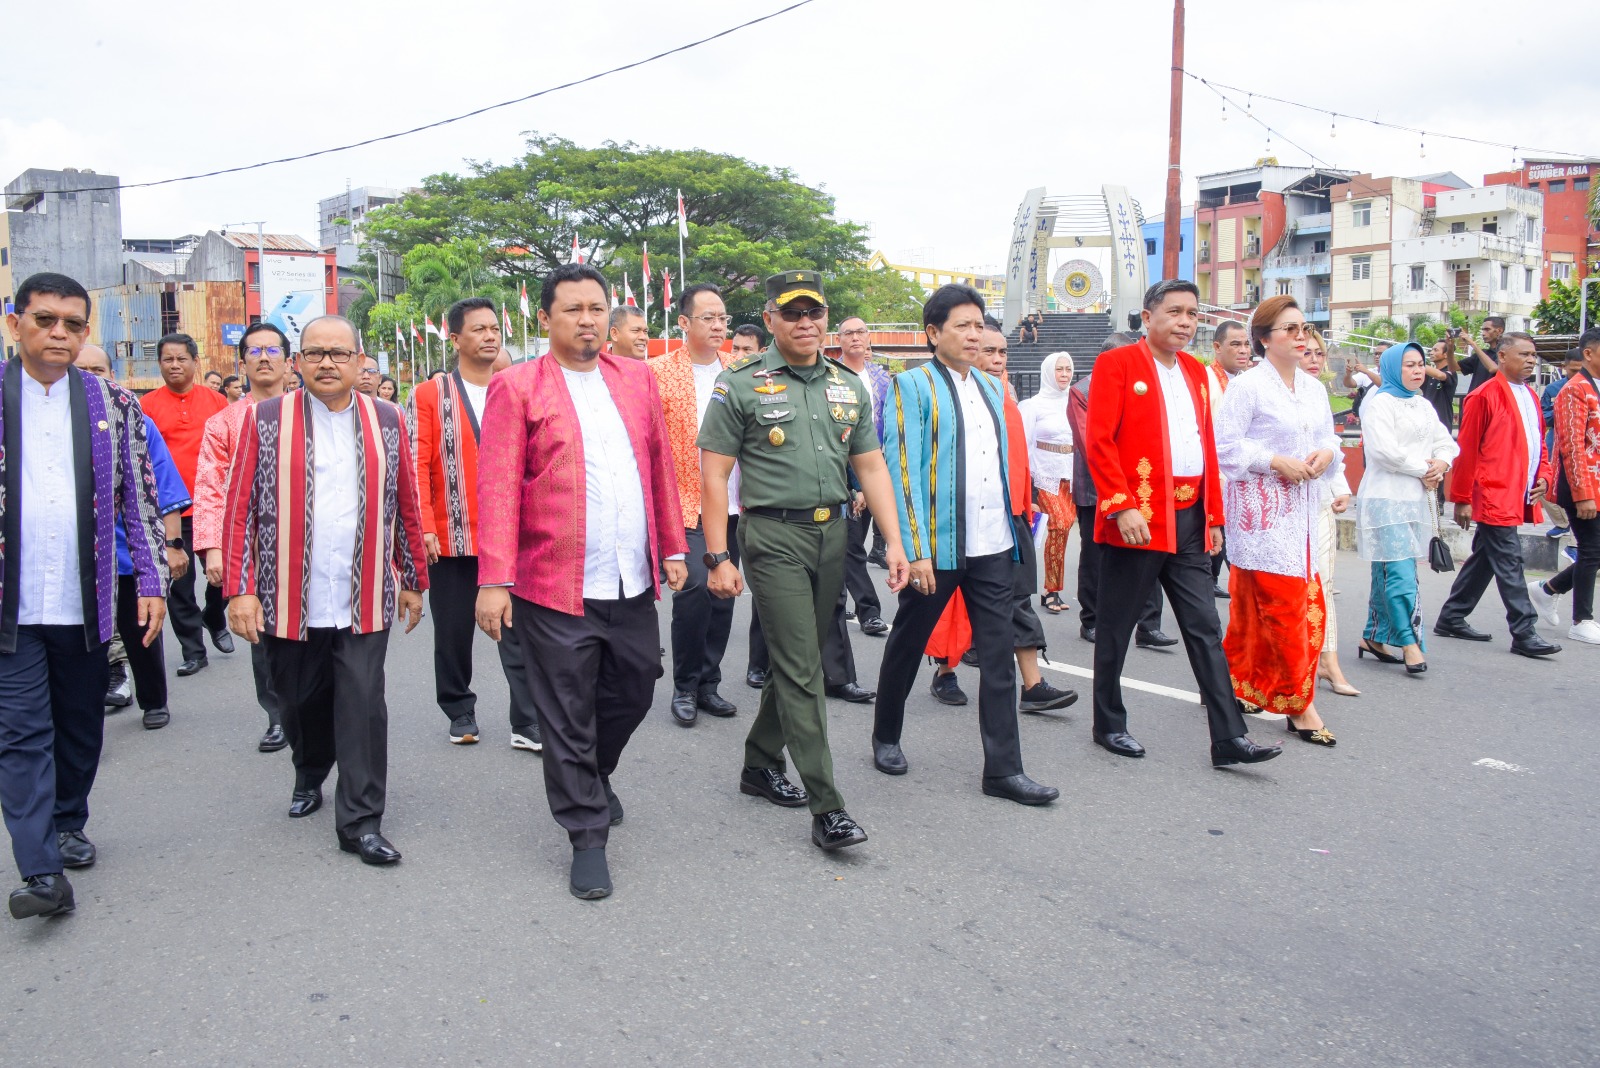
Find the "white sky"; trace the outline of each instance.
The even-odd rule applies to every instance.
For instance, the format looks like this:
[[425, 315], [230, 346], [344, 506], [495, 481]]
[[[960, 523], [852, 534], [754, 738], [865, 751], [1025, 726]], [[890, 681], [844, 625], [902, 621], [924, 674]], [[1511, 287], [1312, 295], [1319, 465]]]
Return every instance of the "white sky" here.
[[[1171, 0], [986, 0], [818, 0], [794, 13], [657, 64], [395, 142], [263, 170], [122, 194], [125, 236], [161, 238], [254, 219], [317, 240], [316, 201], [353, 185], [407, 185], [471, 159], [509, 161], [521, 152], [521, 131], [540, 130], [592, 145], [607, 140], [735, 153], [828, 189], [843, 216], [874, 226], [873, 244], [892, 255], [920, 249], [939, 267], [999, 265], [1020, 194], [1041, 183], [1053, 194], [1096, 193], [1103, 182], [1129, 185], [1149, 216], [1161, 211], [1166, 161]], [[0, 183], [30, 166], [91, 168], [135, 183], [331, 146], [443, 118], [649, 55], [784, 6], [785, 0], [619, 0], [584, 4], [475, 0], [428, 6], [445, 17], [424, 24], [402, 3], [277, 0], [269, 6], [186, 2], [153, 5], [97, 1], [62, 4], [48, 23], [49, 46], [9, 48], [0, 77]], [[1600, 30], [1600, 3], [1514, 6], [1498, 0], [1285, 0], [1269, 5], [1190, 0], [1186, 67], [1213, 80], [1336, 110], [1499, 141], [1600, 154], [1600, 83], [1589, 48]], [[1327, 164], [1402, 176], [1452, 169], [1471, 182], [1511, 166], [1512, 152], [1431, 138], [1421, 159], [1417, 136], [1341, 122], [1332, 138], [1327, 117], [1257, 101], [1254, 111]], [[1249, 165], [1266, 151], [1266, 132], [1186, 79], [1183, 199], [1193, 200], [1194, 175]], [[1285, 165], [1309, 161], [1277, 136], [1272, 149]]]

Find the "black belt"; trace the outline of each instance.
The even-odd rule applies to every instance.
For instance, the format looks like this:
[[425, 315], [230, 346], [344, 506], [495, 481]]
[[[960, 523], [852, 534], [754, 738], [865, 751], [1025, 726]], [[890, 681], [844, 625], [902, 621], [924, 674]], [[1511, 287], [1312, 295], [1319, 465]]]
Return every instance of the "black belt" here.
[[747, 513], [790, 523], [813, 525], [830, 522], [841, 517], [843, 509], [839, 506], [810, 509], [792, 509], [757, 507], [748, 507], [743, 510]]

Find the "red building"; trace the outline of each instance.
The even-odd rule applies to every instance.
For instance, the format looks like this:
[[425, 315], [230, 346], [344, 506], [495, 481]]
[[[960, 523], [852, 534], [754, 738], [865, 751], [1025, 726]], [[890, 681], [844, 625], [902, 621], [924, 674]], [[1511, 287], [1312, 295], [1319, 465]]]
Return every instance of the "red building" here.
[[1591, 225], [1587, 215], [1592, 176], [1600, 176], [1600, 160], [1577, 162], [1570, 160], [1531, 160], [1526, 160], [1522, 169], [1485, 175], [1485, 185], [1514, 185], [1541, 192], [1544, 200], [1543, 276], [1540, 293], [1547, 296], [1550, 280], [1574, 281], [1594, 273], [1600, 256], [1600, 231]]

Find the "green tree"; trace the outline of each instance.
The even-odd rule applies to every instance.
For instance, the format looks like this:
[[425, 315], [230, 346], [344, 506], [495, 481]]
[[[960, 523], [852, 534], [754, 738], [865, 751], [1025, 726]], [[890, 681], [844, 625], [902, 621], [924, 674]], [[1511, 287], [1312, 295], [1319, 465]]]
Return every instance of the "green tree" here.
[[1580, 312], [1579, 298], [1580, 288], [1585, 291], [1587, 310], [1586, 322], [1595, 326], [1600, 315], [1600, 299], [1596, 298], [1593, 286], [1584, 286], [1581, 280], [1567, 282], [1551, 280], [1549, 295], [1538, 303], [1532, 311], [1532, 316], [1538, 323], [1537, 332], [1541, 334], [1576, 334], [1585, 318]]
[[[641, 262], [647, 244], [651, 255], [651, 323], [661, 329], [662, 268], [672, 271], [674, 293], [695, 282], [713, 282], [723, 290], [730, 314], [745, 322], [759, 319], [764, 277], [786, 269], [809, 268], [822, 272], [835, 319], [853, 313], [875, 318], [910, 319], [913, 303], [920, 310], [920, 291], [893, 272], [866, 272], [865, 228], [834, 217], [834, 198], [800, 182], [792, 172], [698, 149], [678, 150], [609, 142], [590, 149], [560, 137], [531, 134], [523, 157], [509, 164], [469, 162], [467, 175], [439, 174], [425, 179], [421, 191], [367, 216], [365, 233], [406, 258], [408, 286], [412, 284], [412, 255], [421, 248], [450, 249], [445, 269], [420, 274], [427, 293], [464, 279], [477, 288], [528, 281], [530, 292], [547, 272], [571, 258], [574, 235], [585, 258], [620, 286], [624, 275], [642, 300]], [[684, 196], [688, 231], [683, 277], [678, 266], [677, 191]], [[478, 250], [483, 275], [465, 270], [467, 248]]]

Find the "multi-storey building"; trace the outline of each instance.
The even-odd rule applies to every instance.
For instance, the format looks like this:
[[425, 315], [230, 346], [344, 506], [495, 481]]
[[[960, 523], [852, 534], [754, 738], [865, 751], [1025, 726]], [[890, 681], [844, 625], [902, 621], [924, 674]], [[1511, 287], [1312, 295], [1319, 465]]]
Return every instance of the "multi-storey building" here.
[[1530, 159], [1518, 170], [1485, 175], [1485, 185], [1513, 185], [1539, 193], [1543, 199], [1543, 218], [1542, 259], [1539, 283], [1540, 296], [1547, 295], [1549, 282], [1555, 280], [1570, 282], [1594, 274], [1600, 254], [1600, 229], [1588, 215], [1592, 177], [1600, 172], [1600, 160], [1548, 160]]
[[1003, 299], [1005, 291], [1005, 274], [971, 268], [952, 268], [890, 262], [884, 251], [875, 251], [867, 262], [867, 268], [892, 270], [921, 286], [929, 296], [941, 286], [947, 284], [961, 284], [971, 286], [983, 296], [987, 304], [998, 306]]
[[1541, 285], [1544, 199], [1539, 192], [1510, 185], [1494, 185], [1424, 194], [1424, 208], [1414, 236], [1395, 239], [1392, 250], [1391, 315], [1396, 318], [1426, 315], [1443, 316], [1450, 306], [1507, 317], [1508, 328], [1521, 328], [1541, 297]]

